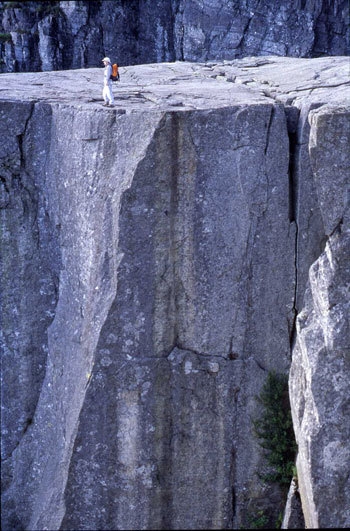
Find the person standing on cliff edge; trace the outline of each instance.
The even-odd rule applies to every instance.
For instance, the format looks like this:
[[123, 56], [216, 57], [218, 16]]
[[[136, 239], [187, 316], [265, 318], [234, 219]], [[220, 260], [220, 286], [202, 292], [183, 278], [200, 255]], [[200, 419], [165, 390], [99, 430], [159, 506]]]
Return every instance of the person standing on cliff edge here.
[[102, 61], [104, 64], [104, 85], [102, 94], [103, 96], [104, 101], [103, 106], [114, 106], [114, 98], [112, 88], [112, 82], [111, 78], [112, 70], [111, 62], [109, 57], [105, 57]]

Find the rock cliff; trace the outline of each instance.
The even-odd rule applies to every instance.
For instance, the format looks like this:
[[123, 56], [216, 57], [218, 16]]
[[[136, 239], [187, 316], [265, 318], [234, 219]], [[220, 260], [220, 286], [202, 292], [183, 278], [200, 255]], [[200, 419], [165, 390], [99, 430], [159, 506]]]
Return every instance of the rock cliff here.
[[121, 81], [114, 86], [116, 107], [102, 108], [102, 69], [92, 69], [3, 75], [0, 97], [1, 129], [2, 282], [3, 302], [2, 423], [3, 529], [220, 529], [249, 527], [260, 510], [268, 514], [272, 528], [285, 503], [278, 489], [258, 477], [266, 465], [250, 422], [259, 410], [255, 399], [270, 370], [287, 373], [291, 364], [290, 397], [298, 446], [298, 479], [306, 525], [318, 527], [349, 526], [346, 511], [349, 441], [346, 411], [349, 351], [346, 315], [348, 304], [348, 207], [346, 201], [349, 171], [349, 97], [348, 59], [340, 57], [305, 59], [264, 57], [209, 63], [172, 62], [121, 68]]
[[349, 177], [350, 173], [349, 136], [350, 125], [348, 113], [341, 108], [334, 112], [324, 106], [310, 112], [311, 132], [309, 146], [310, 157], [315, 179], [315, 185], [326, 237], [326, 245], [320, 256], [310, 267], [303, 308], [297, 319], [297, 339], [293, 352], [290, 380], [294, 426], [299, 449], [298, 462], [299, 480], [306, 523], [309, 528], [339, 527], [348, 528], [350, 523], [350, 511], [348, 502], [350, 495], [349, 469], [350, 457], [349, 439], [350, 433], [348, 384], [350, 372], [349, 294], [350, 276]]
[[297, 0], [293, 1], [245, 0], [133, 0], [71, 1], [0, 2], [0, 55], [1, 59], [0, 68], [2, 72], [22, 72], [70, 69], [100, 66], [102, 57], [111, 56], [122, 65], [139, 64], [180, 60], [190, 61], [227, 60], [254, 55], [270, 55], [300, 57], [311, 57], [348, 54], [348, 35], [349, 5], [347, 0]]

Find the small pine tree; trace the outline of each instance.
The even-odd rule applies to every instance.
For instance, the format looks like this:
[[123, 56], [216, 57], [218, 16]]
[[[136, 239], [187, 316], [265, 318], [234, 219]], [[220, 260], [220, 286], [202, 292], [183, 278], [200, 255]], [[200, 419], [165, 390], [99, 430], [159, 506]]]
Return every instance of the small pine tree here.
[[288, 376], [283, 374], [278, 374], [272, 370], [268, 375], [260, 394], [257, 398], [263, 409], [262, 416], [253, 422], [255, 433], [259, 440], [259, 445], [267, 451], [267, 461], [273, 471], [263, 477], [266, 481], [279, 483], [283, 487], [289, 485], [292, 478], [295, 473], [295, 460], [297, 448], [293, 429], [288, 389]]

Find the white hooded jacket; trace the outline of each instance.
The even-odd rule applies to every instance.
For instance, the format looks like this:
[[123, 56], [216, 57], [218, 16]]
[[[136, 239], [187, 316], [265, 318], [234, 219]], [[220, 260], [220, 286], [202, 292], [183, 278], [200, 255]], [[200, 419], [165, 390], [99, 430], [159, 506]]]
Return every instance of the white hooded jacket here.
[[104, 85], [106, 86], [110, 84], [112, 87], [111, 73], [112, 75], [112, 68], [111, 64], [107, 64], [104, 69]]

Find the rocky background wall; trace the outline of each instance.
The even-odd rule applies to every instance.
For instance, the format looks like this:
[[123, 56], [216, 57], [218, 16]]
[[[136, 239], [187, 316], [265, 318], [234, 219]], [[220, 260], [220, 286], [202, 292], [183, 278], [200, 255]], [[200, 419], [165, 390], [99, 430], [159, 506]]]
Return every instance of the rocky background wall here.
[[271, 55], [301, 57], [315, 57], [329, 55], [344, 55], [348, 54], [349, 34], [349, 5], [347, 0], [239, 0], [151, 0], [51, 1], [0, 2], [0, 72], [28, 72], [93, 67], [100, 66], [102, 57], [109, 55], [121, 65], [127, 65], [179, 60], [198, 61], [232, 59], [252, 55]]

